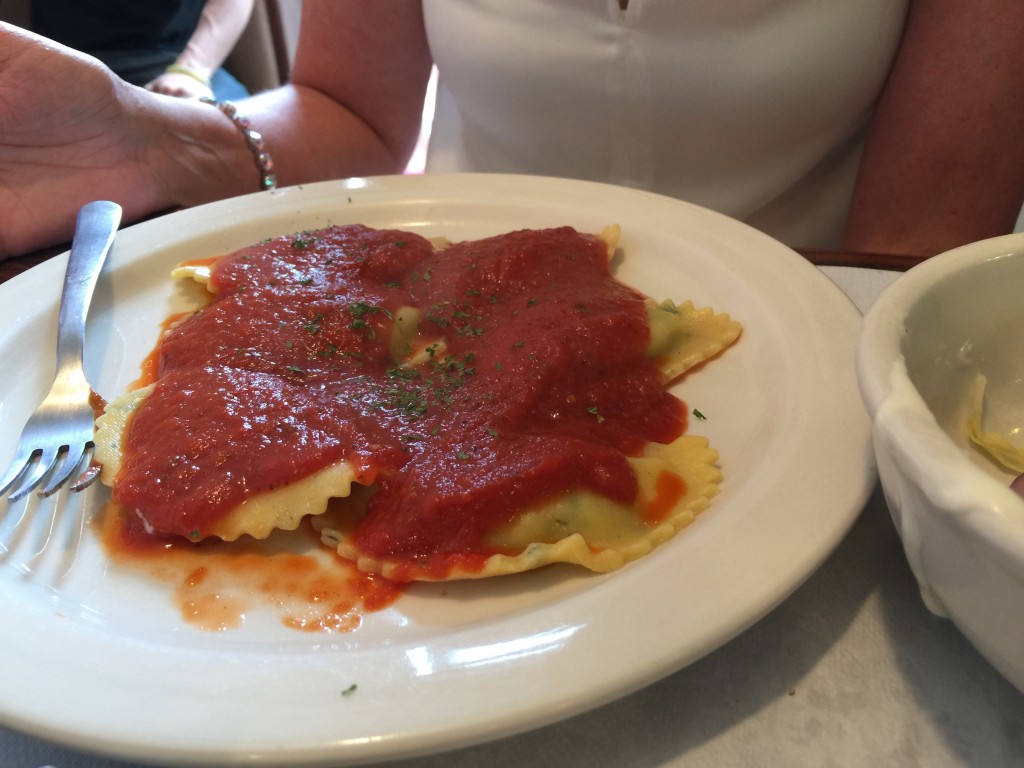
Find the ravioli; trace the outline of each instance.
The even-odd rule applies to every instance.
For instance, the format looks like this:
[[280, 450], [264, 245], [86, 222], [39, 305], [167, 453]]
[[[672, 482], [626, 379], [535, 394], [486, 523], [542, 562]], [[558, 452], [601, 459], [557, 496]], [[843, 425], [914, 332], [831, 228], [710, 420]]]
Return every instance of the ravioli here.
[[352, 535], [366, 512], [366, 502], [374, 489], [367, 487], [347, 498], [334, 500], [325, 514], [312, 520], [323, 541], [363, 571], [377, 573], [397, 581], [427, 581], [482, 578], [512, 574], [556, 563], [576, 564], [597, 572], [610, 572], [652, 551], [694, 520], [717, 493], [723, 475], [717, 466], [718, 454], [704, 437], [685, 435], [667, 445], [649, 444], [643, 456], [629, 460], [640, 481], [638, 495], [632, 504], [617, 503], [593, 492], [576, 491], [522, 511], [510, 524], [492, 532], [482, 550], [483, 556], [467, 557], [465, 553], [445, 553], [413, 559], [384, 559], [362, 551]]
[[726, 315], [688, 303], [656, 302], [614, 280], [607, 264], [617, 242], [617, 227], [592, 237], [568, 228], [526, 230], [464, 243], [433, 243], [412, 233], [348, 226], [277, 238], [207, 264], [184, 265], [173, 276], [203, 282], [214, 295], [209, 306], [171, 327], [161, 340], [156, 382], [113, 401], [98, 422], [97, 457], [115, 497], [156, 533], [201, 538], [267, 537], [276, 529], [295, 529], [309, 515], [325, 543], [365, 570], [400, 580], [494, 577], [564, 561], [602, 572], [616, 569], [666, 541], [708, 506], [722, 479], [715, 452], [704, 438], [686, 434], [686, 407], [666, 390], [666, 384], [723, 351], [739, 337], [742, 327]]

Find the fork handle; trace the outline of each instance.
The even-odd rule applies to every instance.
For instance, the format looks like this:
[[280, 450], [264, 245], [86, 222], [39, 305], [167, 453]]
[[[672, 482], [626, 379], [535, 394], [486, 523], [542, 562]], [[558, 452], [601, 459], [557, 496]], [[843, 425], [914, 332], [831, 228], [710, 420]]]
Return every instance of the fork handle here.
[[79, 210], [60, 303], [57, 333], [57, 374], [68, 373], [69, 368], [81, 369], [84, 346], [84, 337], [86, 316], [101, 268], [109, 252], [121, 219], [122, 208], [115, 203], [107, 201], [95, 201], [85, 205]]

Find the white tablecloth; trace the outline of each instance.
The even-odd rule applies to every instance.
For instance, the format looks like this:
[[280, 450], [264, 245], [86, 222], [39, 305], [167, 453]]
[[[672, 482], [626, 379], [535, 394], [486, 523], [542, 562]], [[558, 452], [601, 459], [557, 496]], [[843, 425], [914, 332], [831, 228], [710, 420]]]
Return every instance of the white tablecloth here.
[[[848, 536], [819, 570], [784, 603], [748, 631], [695, 664], [635, 694], [576, 717], [535, 731], [473, 748], [390, 765], [403, 768], [455, 768], [557, 766], [564, 768], [782, 766], [789, 767], [974, 766], [989, 768], [1024, 765], [1024, 697], [989, 666], [950, 623], [929, 613], [923, 606], [880, 492], [876, 492]], [[73, 751], [0, 728], [0, 768], [116, 768], [127, 764]], [[824, 270], [864, 310], [896, 273], [831, 268]]]

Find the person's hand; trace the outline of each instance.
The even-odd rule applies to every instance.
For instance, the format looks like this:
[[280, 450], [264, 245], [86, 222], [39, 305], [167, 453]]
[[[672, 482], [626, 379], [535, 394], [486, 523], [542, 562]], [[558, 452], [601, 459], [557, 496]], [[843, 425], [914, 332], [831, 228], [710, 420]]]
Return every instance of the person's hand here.
[[162, 74], [146, 85], [148, 90], [170, 96], [197, 99], [203, 97], [212, 97], [212, 89], [194, 77], [178, 72], [168, 72]]
[[147, 164], [146, 134], [156, 135], [156, 126], [146, 119], [140, 100], [161, 98], [124, 83], [99, 62], [8, 24], [0, 24], [0, 259], [70, 239], [78, 207], [91, 200], [108, 199], [122, 204], [128, 221], [175, 204], [162, 197], [159, 173]]

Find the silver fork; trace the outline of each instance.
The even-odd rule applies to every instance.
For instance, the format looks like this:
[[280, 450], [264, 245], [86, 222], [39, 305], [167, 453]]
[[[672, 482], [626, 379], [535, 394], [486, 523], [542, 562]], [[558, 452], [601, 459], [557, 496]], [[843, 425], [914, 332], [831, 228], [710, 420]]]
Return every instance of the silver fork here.
[[55, 380], [48, 394], [27, 422], [21, 434], [15, 456], [0, 483], [0, 496], [9, 491], [8, 502], [15, 502], [42, 484], [39, 494], [48, 496], [56, 492], [81, 468], [78, 478], [69, 486], [72, 491], [81, 491], [95, 480], [97, 473], [88, 469], [93, 453], [94, 413], [90, 400], [90, 388], [83, 369], [84, 336], [86, 315], [102, 265], [112, 245], [121, 216], [121, 207], [111, 201], [96, 201], [82, 207], [78, 215], [60, 303], [57, 332], [57, 370]]

